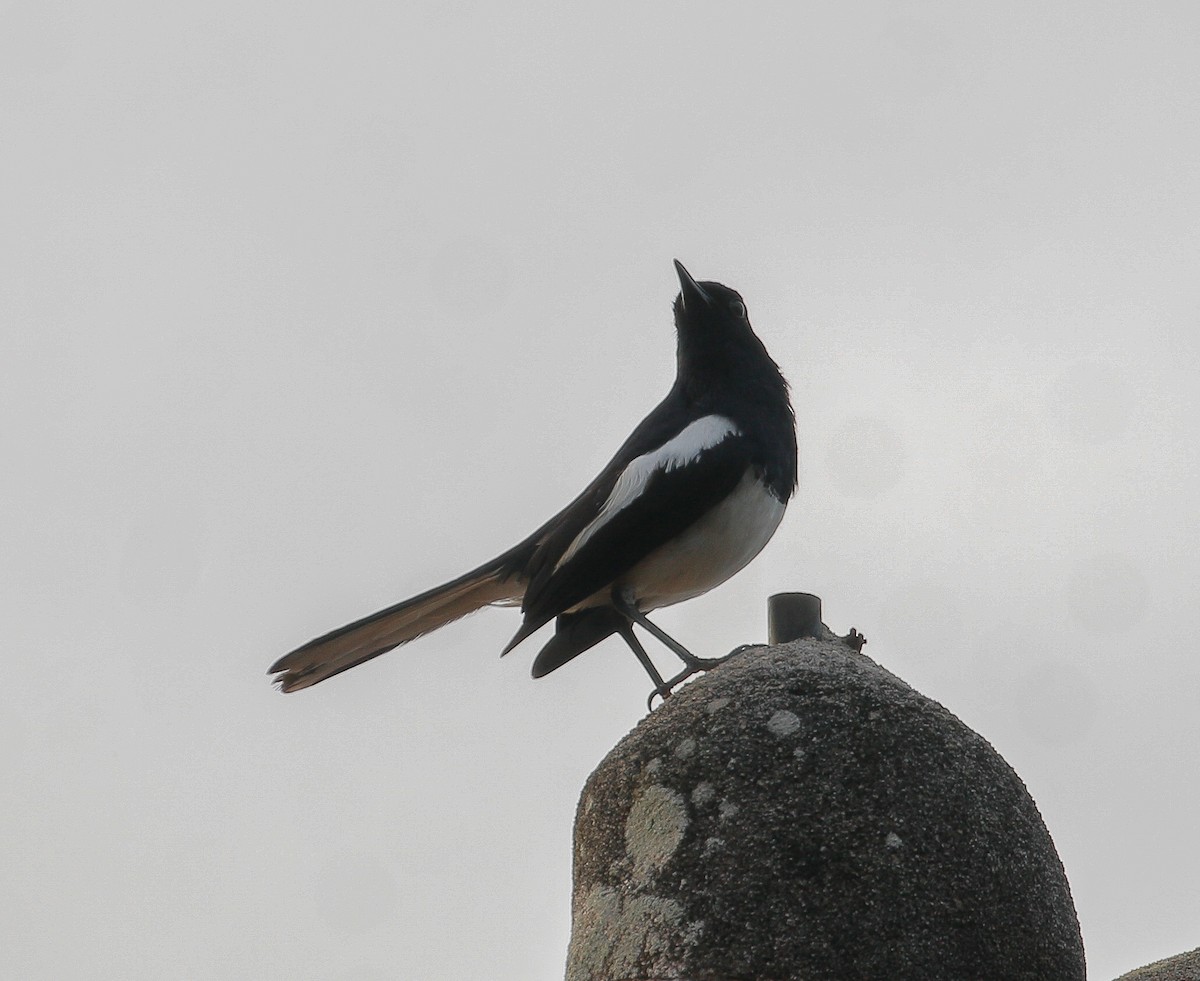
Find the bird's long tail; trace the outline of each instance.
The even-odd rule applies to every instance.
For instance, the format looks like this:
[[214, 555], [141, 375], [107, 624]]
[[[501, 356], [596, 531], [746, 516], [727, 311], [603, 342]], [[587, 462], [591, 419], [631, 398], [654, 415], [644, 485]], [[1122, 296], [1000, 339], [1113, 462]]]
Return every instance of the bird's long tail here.
[[488, 605], [520, 602], [526, 585], [516, 570], [520, 566], [512, 552], [506, 554], [454, 580], [314, 639], [279, 659], [269, 668], [282, 692], [290, 692], [309, 687]]

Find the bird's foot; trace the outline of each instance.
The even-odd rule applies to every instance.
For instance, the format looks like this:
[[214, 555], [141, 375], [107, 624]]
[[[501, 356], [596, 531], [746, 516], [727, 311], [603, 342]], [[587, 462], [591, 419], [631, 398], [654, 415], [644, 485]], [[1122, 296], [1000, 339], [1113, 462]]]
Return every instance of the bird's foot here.
[[723, 656], [712, 658], [703, 658], [693, 655], [684, 649], [675, 652], [691, 670], [688, 674], [711, 670], [716, 667], [749, 650], [762, 647], [762, 644], [742, 644]]
[[689, 652], [685, 653], [677, 650], [677, 654], [688, 670], [684, 673], [684, 677], [700, 672], [711, 670], [727, 660], [730, 655], [714, 658], [704, 658], [693, 655]]
[[684, 681], [696, 674], [709, 669], [706, 667], [699, 666], [700, 662], [712, 661], [719, 664], [719, 659], [711, 659], [693, 658], [697, 665], [689, 665], [676, 675], [666, 680], [660, 685], [656, 685], [655, 690], [648, 696], [647, 703], [648, 710], [653, 710], [655, 697], [660, 697], [664, 702], [673, 693], [675, 688]]
[[657, 687], [651, 692], [647, 698], [647, 711], [653, 711], [655, 706], [655, 699], [658, 698], [663, 702], [672, 695], [672, 690], [665, 682], [662, 687]]
[[689, 653], [686, 659], [681, 657], [685, 664], [684, 669], [680, 672], [656, 686], [654, 691], [649, 695], [647, 702], [648, 709], [653, 709], [655, 697], [659, 697], [664, 701], [672, 694], [677, 687], [690, 677], [713, 669], [748, 649], [762, 645], [742, 645], [722, 657], [712, 658], [701, 658]]

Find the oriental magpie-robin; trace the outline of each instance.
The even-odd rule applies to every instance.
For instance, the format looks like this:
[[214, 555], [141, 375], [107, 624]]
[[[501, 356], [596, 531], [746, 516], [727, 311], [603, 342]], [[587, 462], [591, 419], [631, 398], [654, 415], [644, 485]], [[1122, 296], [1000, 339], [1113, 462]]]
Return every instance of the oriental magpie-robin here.
[[[679, 261], [674, 262], [681, 288], [674, 305], [677, 340], [677, 377], [665, 399], [642, 421], [596, 478], [569, 505], [512, 549], [454, 580], [310, 641], [277, 661], [269, 670], [284, 693], [306, 688], [487, 605], [520, 605], [524, 619], [502, 656], [554, 619], [556, 631], [533, 661], [532, 676], [542, 677], [615, 632], [626, 641], [654, 681], [655, 693], [666, 698], [674, 686], [694, 673], [715, 666], [721, 659], [698, 658], [647, 619], [646, 612], [698, 596], [730, 578], [756, 556], [773, 534], [797, 485], [797, 448], [794, 417], [784, 377], [752, 329], [739, 293], [716, 282], [696, 282]], [[683, 671], [665, 681], [632, 631], [635, 623], [657, 638], [683, 661]]]

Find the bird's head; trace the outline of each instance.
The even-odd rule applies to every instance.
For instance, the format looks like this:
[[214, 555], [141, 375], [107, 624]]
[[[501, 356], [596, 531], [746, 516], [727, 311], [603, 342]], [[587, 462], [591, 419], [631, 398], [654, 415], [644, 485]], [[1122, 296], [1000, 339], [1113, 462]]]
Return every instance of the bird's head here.
[[673, 261], [679, 278], [681, 290], [673, 304], [677, 329], [682, 333], [733, 332], [737, 334], [750, 331], [747, 309], [741, 295], [736, 291], [719, 283], [707, 281], [697, 282], [677, 259]]
[[737, 389], [743, 391], [745, 399], [772, 398], [787, 405], [786, 384], [778, 368], [751, 327], [744, 301], [738, 292], [720, 283], [695, 280], [677, 259], [675, 265], [681, 288], [674, 305], [677, 340], [677, 378], [690, 398], [701, 399], [716, 391]]

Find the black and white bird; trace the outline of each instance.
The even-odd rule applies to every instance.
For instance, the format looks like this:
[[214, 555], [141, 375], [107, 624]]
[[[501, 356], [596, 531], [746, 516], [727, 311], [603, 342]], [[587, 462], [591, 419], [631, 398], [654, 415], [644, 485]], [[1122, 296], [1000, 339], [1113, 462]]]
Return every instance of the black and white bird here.
[[[655, 683], [655, 693], [666, 698], [674, 686], [692, 674], [715, 666], [721, 659], [698, 658], [647, 619], [647, 612], [698, 596], [727, 580], [750, 562], [772, 537], [797, 486], [797, 442], [787, 383], [751, 327], [741, 295], [718, 282], [698, 282], [676, 261], [681, 290], [673, 304], [677, 336], [677, 377], [668, 394], [635, 429], [604, 469], [569, 505], [513, 548], [458, 578], [310, 641], [276, 661], [269, 670], [284, 693], [309, 687], [488, 605], [520, 605], [524, 622], [500, 654], [504, 655], [553, 619], [556, 631], [533, 661], [532, 675], [542, 677], [614, 633], [626, 640]], [[683, 661], [682, 672], [665, 681], [633, 632], [634, 623], [651, 633]]]

